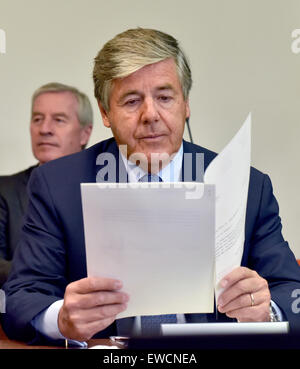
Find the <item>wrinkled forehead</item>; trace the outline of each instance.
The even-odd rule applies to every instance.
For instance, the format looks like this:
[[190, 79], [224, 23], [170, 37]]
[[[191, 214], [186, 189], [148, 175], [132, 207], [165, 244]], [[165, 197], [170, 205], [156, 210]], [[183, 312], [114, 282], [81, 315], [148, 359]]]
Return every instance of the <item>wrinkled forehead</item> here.
[[47, 92], [47, 91], [39, 94], [35, 97], [32, 103], [32, 116], [36, 112], [47, 111], [49, 110], [54, 111], [58, 110], [59, 111], [70, 112], [68, 113], [74, 112], [76, 115], [78, 112], [78, 101], [76, 97], [72, 92], [68, 91], [53, 91]]

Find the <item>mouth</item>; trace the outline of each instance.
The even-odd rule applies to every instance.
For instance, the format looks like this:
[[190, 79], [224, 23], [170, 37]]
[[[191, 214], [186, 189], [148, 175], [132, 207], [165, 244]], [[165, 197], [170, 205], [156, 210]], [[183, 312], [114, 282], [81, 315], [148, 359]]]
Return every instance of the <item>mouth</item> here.
[[166, 135], [162, 134], [156, 134], [154, 135], [149, 135], [140, 137], [139, 139], [144, 141], [151, 142], [159, 141]]
[[40, 142], [42, 143], [38, 143], [37, 146], [40, 147], [58, 147], [58, 144], [47, 142]]

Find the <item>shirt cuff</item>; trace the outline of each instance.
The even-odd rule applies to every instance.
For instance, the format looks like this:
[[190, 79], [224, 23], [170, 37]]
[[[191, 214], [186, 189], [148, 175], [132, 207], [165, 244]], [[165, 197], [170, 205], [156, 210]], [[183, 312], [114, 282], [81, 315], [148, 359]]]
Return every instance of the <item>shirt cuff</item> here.
[[[63, 299], [54, 302], [47, 308], [35, 316], [31, 322], [34, 328], [45, 337], [50, 340], [57, 340], [61, 339], [63, 340], [67, 339], [67, 338], [62, 335], [58, 327], [58, 315], [64, 301]], [[87, 347], [87, 343], [83, 341], [84, 342], [68, 339], [69, 344], [82, 347]]]
[[271, 300], [270, 302], [272, 307], [275, 311], [276, 312], [276, 316], [279, 322], [282, 322], [284, 320], [283, 317], [281, 310], [277, 304], [273, 301]]

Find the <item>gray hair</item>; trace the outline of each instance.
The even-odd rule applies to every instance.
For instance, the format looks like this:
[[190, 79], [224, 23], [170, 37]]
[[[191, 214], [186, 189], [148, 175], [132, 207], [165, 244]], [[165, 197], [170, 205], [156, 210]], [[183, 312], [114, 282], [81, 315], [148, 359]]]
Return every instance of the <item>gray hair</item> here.
[[89, 98], [84, 93], [80, 92], [77, 88], [63, 84], [55, 82], [51, 82], [42, 86], [36, 90], [33, 94], [32, 99], [32, 108], [31, 110], [33, 114], [33, 107], [35, 99], [42, 94], [45, 93], [52, 92], [50, 93], [68, 92], [72, 93], [76, 99], [78, 103], [77, 117], [79, 122], [82, 127], [89, 125], [93, 125], [93, 112], [91, 104]]
[[126, 77], [143, 67], [166, 59], [171, 58], [175, 61], [178, 75], [181, 85], [184, 98], [187, 101], [192, 84], [191, 72], [187, 58], [180, 47], [177, 40], [171, 36], [160, 31], [151, 29], [135, 28], [137, 29], [131, 29], [119, 34], [105, 44], [96, 57], [93, 71], [94, 89], [94, 93], [97, 100], [100, 101], [106, 111], [109, 111], [109, 98], [114, 79]]

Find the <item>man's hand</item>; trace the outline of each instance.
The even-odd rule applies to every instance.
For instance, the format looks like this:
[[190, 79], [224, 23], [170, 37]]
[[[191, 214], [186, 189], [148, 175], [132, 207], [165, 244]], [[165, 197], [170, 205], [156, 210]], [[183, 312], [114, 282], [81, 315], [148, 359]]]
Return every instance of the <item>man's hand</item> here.
[[89, 339], [96, 333], [106, 328], [116, 319], [116, 315], [126, 309], [129, 296], [119, 290], [123, 287], [121, 282], [113, 279], [96, 277], [88, 277], [69, 284], [66, 289], [64, 297], [64, 302], [58, 317], [58, 328], [63, 335], [68, 338], [80, 341], [85, 341]]
[[244, 267], [238, 267], [227, 275], [221, 280], [220, 284], [224, 289], [217, 302], [219, 311], [226, 314], [229, 318], [235, 318], [241, 322], [248, 322], [253, 321], [257, 322], [264, 321], [269, 321], [270, 292], [269, 290], [267, 281], [261, 277], [254, 271]]

